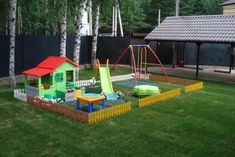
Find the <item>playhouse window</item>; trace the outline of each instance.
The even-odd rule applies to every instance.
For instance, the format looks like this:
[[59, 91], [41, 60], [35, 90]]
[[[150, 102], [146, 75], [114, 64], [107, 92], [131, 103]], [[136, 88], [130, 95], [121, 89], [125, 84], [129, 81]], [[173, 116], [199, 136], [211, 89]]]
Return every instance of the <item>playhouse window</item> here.
[[63, 82], [63, 73], [56, 73], [55, 78], [55, 82]]
[[73, 82], [73, 71], [72, 70], [70, 71], [66, 71], [66, 82]]
[[30, 86], [37, 87], [38, 87], [38, 78], [33, 76], [29, 76], [29, 80], [30, 81], [26, 80], [27, 83], [26, 84]]
[[48, 74], [46, 75], [41, 78], [41, 82], [42, 84], [46, 84], [51, 85], [52, 83], [52, 78], [51, 74]]

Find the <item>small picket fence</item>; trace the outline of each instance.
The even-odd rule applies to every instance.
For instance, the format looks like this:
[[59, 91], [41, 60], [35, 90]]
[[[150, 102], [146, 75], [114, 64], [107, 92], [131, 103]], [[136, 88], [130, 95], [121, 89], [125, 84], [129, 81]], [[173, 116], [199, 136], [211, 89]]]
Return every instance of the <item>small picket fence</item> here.
[[121, 104], [113, 106], [113, 107], [106, 108], [106, 109], [93, 112], [88, 114], [88, 124], [90, 124], [100, 121], [111, 118], [117, 116], [118, 116], [127, 112], [131, 110], [131, 102], [127, 102], [122, 104]]
[[26, 94], [24, 89], [15, 89], [14, 92], [14, 98], [20, 100], [24, 102], [27, 102], [27, 94]]
[[94, 79], [84, 80], [79, 80], [75, 82], [75, 86], [80, 87], [88, 87], [96, 84], [96, 80], [93, 78]]
[[178, 89], [174, 89], [157, 95], [148, 96], [150, 97], [140, 98], [139, 101], [138, 105], [140, 108], [143, 107], [148, 106], [156, 103], [162, 101], [168, 100], [168, 99], [176, 97], [180, 95], [181, 91], [181, 90], [179, 87]]
[[129, 80], [134, 78], [133, 75], [134, 74], [127, 74], [125, 75], [111, 76], [111, 81], [114, 82], [122, 81]]
[[184, 87], [186, 88], [184, 89], [185, 93], [187, 93], [195, 91], [203, 88], [204, 86], [203, 82], [200, 82], [192, 84]]

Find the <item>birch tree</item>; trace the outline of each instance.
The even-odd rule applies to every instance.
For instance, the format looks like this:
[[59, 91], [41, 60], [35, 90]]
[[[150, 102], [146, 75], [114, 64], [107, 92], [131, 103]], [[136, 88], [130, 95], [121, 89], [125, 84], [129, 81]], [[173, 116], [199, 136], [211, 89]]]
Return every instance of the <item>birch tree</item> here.
[[18, 2], [17, 13], [17, 33], [18, 35], [22, 34], [22, 19], [21, 6], [20, 7]]
[[[80, 53], [81, 36], [81, 30], [83, 26], [82, 24], [82, 20], [84, 16], [85, 9], [87, 2], [87, 0], [83, 0], [80, 5], [80, 6], [77, 18], [76, 17], [75, 28], [75, 37], [74, 50], [73, 61], [77, 64], [79, 65]], [[79, 66], [76, 71], [76, 80], [78, 80], [79, 76]]]
[[[49, 28], [49, 20], [50, 19], [46, 18], [46, 24], [45, 28], [46, 26], [45, 33], [46, 37], [48, 35], [50, 35]], [[46, 0], [44, 1], [45, 5], [45, 15], [48, 16], [48, 9], [49, 11], [48, 6], [48, 0]]]
[[96, 10], [96, 14], [95, 23], [93, 35], [92, 45], [92, 49], [91, 64], [91, 68], [94, 69], [95, 69], [96, 63], [96, 58], [97, 46], [98, 34], [99, 26], [100, 10], [100, 4], [98, 4]]
[[5, 5], [6, 9], [6, 17], [5, 30], [5, 35], [9, 35], [9, 3], [6, 3], [6, 7]]
[[62, 14], [61, 28], [61, 32], [60, 45], [60, 56], [66, 56], [66, 49], [67, 33], [67, 0], [64, 0], [64, 2]]
[[15, 89], [16, 85], [15, 74], [15, 41], [16, 19], [16, 14], [17, 0], [10, 0], [9, 16], [9, 21], [10, 37], [10, 46], [9, 63], [9, 73], [10, 85], [12, 90]]

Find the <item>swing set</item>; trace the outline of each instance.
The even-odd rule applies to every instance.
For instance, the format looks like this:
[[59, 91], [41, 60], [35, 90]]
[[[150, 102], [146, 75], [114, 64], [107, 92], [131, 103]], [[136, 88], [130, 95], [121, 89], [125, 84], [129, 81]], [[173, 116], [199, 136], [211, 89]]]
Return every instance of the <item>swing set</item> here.
[[[135, 79], [139, 79], [143, 78], [141, 76], [144, 74], [145, 77], [147, 74], [147, 59], [149, 51], [152, 54], [156, 60], [157, 64], [159, 64], [161, 68], [163, 75], [164, 75], [167, 82], [171, 82], [170, 81], [165, 69], [157, 55], [149, 45], [129, 45], [122, 53], [119, 57], [115, 63], [111, 68], [111, 72], [112, 72], [123, 57], [123, 56], [129, 52], [131, 53], [132, 70]], [[137, 60], [135, 57], [134, 48], [138, 50], [137, 53]], [[128, 51], [129, 50], [131, 51]]]

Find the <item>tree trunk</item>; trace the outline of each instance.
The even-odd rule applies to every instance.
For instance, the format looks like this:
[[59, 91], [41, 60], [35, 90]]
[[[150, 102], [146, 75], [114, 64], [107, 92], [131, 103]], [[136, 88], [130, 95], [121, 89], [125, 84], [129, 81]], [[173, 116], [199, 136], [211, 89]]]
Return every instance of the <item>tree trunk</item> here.
[[60, 56], [66, 56], [66, 48], [67, 32], [67, 0], [64, 0], [63, 12], [62, 15], [61, 27], [61, 31], [60, 46]]
[[92, 35], [93, 33], [92, 20], [92, 0], [89, 0], [88, 6], [89, 4], [88, 8], [89, 12], [89, 35]]
[[19, 5], [17, 8], [17, 33], [18, 35], [22, 34], [22, 19], [21, 8]]
[[15, 38], [16, 22], [16, 14], [17, 0], [12, 0], [8, 1], [10, 2], [9, 16], [10, 20], [9, 18], [10, 35], [10, 46], [9, 63], [9, 76], [11, 88], [12, 90], [15, 89], [16, 85], [15, 74]]
[[[77, 21], [75, 23], [76, 30], [75, 31], [75, 35], [74, 52], [73, 59], [75, 63], [79, 65], [80, 51], [81, 35], [81, 30], [83, 26], [82, 21], [84, 15], [85, 9], [87, 2], [87, 0], [84, 0], [85, 1], [81, 2], [81, 5], [80, 6], [78, 15], [76, 19]], [[76, 80], [78, 80], [79, 76], [79, 68], [77, 68], [76, 73]]]
[[[56, 36], [58, 34], [60, 34], [60, 30], [61, 26], [60, 21], [56, 21], [55, 24], [52, 20], [50, 23], [50, 27], [52, 28], [52, 33], [49, 34], [53, 34], [51, 35]], [[53, 5], [55, 6], [53, 6], [55, 10], [57, 10], [57, 6], [61, 4], [60, 1], [61, 0], [57, 1], [59, 0], [54, 0], [54, 4]], [[60, 14], [58, 11], [58, 16], [60, 16]]]
[[5, 35], [9, 35], [9, 3], [5, 3], [7, 4], [6, 7], [7, 8], [6, 11], [6, 22], [5, 31]]
[[[50, 19], [46, 18], [46, 24], [45, 28], [46, 27], [45, 33], [46, 37], [48, 35], [50, 35], [49, 28], [49, 20]], [[45, 12], [47, 18], [48, 16], [48, 0], [45, 0]]]
[[95, 22], [94, 31], [93, 35], [94, 33], [92, 44], [92, 52], [91, 61], [91, 65], [92, 69], [95, 69], [96, 63], [96, 59], [97, 45], [98, 35], [99, 25], [100, 9], [100, 5], [97, 5], [96, 15]]
[[[8, 21], [10, 20], [6, 19], [6, 24], [5, 29], [6, 27], [5, 31], [5, 35], [8, 35], [9, 34], [8, 27], [9, 26]], [[9, 18], [8, 16], [7, 18]]]

